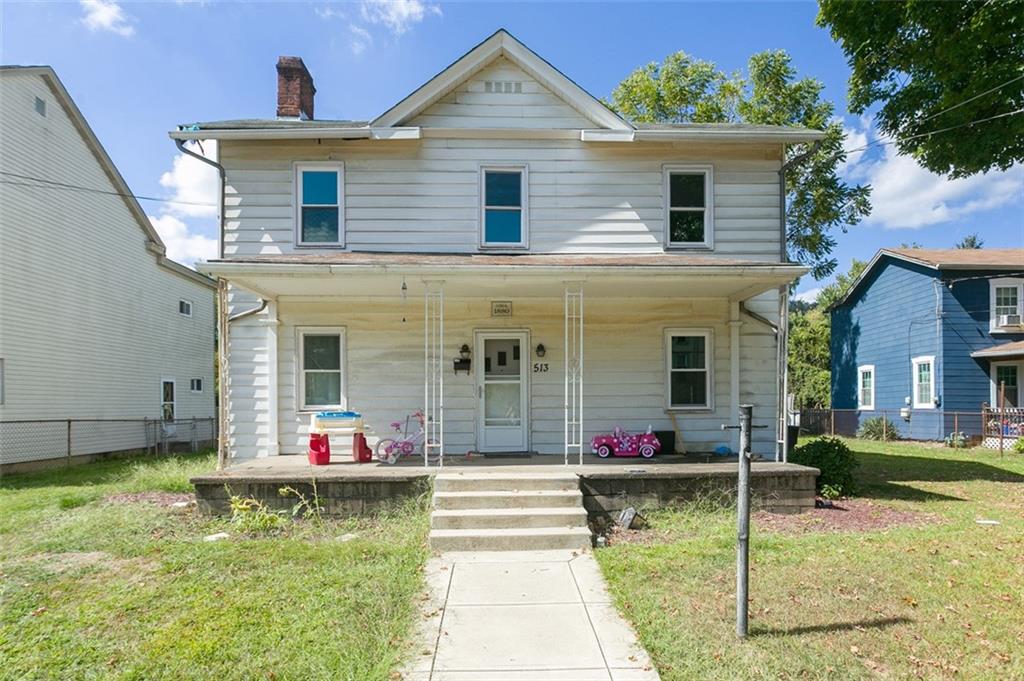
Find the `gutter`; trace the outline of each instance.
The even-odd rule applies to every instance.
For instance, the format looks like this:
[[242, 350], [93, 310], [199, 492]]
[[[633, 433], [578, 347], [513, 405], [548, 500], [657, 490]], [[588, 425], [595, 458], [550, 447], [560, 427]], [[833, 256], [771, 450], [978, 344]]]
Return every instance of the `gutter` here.
[[224, 235], [225, 201], [226, 170], [221, 164], [206, 157], [190, 150], [185, 147], [185, 140], [172, 137], [179, 151], [200, 161], [215, 168], [218, 172], [221, 184], [219, 195], [218, 222], [218, 243], [219, 257], [224, 258]]

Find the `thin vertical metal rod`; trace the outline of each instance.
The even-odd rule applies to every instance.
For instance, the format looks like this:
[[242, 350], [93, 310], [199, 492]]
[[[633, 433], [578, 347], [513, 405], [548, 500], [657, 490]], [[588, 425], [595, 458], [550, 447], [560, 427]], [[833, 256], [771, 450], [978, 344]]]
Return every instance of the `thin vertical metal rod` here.
[[444, 463], [444, 371], [443, 362], [444, 332], [444, 292], [443, 289], [439, 292], [439, 333], [437, 341], [436, 366], [437, 373], [439, 377], [438, 398], [438, 407], [439, 411], [438, 426], [438, 435], [439, 467], [443, 467]]
[[740, 405], [740, 449], [738, 459], [737, 543], [736, 564], [737, 575], [736, 612], [736, 633], [739, 638], [746, 638], [748, 633], [749, 548], [750, 516], [750, 468], [752, 405]]
[[424, 468], [428, 467], [428, 447], [430, 432], [430, 387], [431, 383], [430, 368], [430, 300], [429, 291], [424, 294], [424, 382], [423, 429], [424, 433], [423, 456]]
[[563, 346], [565, 355], [564, 360], [564, 428], [564, 465], [568, 464], [570, 419], [569, 414], [569, 378], [571, 355], [569, 340], [569, 296], [567, 288], [563, 294], [564, 308], [564, 342]]
[[577, 415], [578, 425], [578, 432], [576, 440], [579, 448], [579, 464], [583, 465], [583, 425], [584, 421], [583, 412], [583, 391], [584, 369], [584, 350], [583, 327], [584, 314], [583, 310], [584, 304], [583, 291], [581, 286], [578, 292], [578, 325], [577, 329], [579, 346], [578, 355], [578, 390], [577, 401], [578, 411]]

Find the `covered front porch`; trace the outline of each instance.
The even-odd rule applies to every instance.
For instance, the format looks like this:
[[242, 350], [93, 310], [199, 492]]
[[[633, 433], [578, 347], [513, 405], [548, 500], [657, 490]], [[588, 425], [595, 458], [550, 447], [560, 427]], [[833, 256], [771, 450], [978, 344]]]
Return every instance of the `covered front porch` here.
[[[670, 254], [645, 256], [435, 255], [340, 253], [329, 255], [288, 255], [207, 263], [202, 269], [229, 282], [233, 296], [222, 366], [228, 391], [227, 462], [306, 451], [312, 413], [340, 407], [361, 412], [373, 431], [368, 440], [408, 435], [408, 417], [421, 410], [425, 426], [415, 448], [417, 464], [443, 466], [468, 453], [518, 452], [538, 454], [579, 465], [590, 457], [590, 438], [619, 426], [634, 433], [650, 429], [674, 434], [676, 452], [702, 453], [723, 445], [736, 449], [734, 435], [721, 433], [721, 424], [734, 422], [740, 401], [756, 404], [755, 453], [775, 459], [784, 367], [785, 285], [804, 270], [796, 266]], [[307, 358], [321, 351], [320, 343], [338, 358], [321, 365]]]

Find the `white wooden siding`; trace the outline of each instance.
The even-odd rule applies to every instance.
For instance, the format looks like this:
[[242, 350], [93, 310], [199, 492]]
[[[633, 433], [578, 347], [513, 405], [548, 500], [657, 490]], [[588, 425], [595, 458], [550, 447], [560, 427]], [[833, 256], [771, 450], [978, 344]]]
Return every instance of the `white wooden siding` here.
[[[728, 305], [725, 300], [603, 300], [587, 298], [584, 324], [585, 352], [585, 439], [619, 425], [628, 429], [672, 430], [672, 422], [665, 410], [664, 328], [699, 326], [714, 329], [714, 411], [676, 414], [685, 446], [691, 451], [708, 451], [731, 440], [719, 427], [731, 419]], [[283, 299], [279, 302], [277, 419], [281, 454], [303, 454], [307, 449], [309, 414], [297, 410], [296, 326], [345, 326], [348, 406], [362, 413], [378, 432], [423, 406], [423, 335], [422, 300], [412, 298], [404, 305], [357, 299], [317, 302]], [[513, 297], [513, 319], [491, 319], [487, 299], [447, 299], [445, 310], [445, 357], [456, 358], [460, 344], [471, 344], [474, 329], [528, 329], [531, 349], [524, 360], [549, 364], [547, 373], [530, 373], [530, 446], [541, 453], [560, 454], [563, 449], [563, 308], [561, 299], [517, 299]], [[273, 451], [267, 409], [266, 335], [258, 316], [239, 323], [232, 329], [232, 447], [235, 457], [263, 456]], [[741, 330], [741, 399], [755, 404], [755, 423], [770, 428], [755, 431], [755, 450], [764, 455], [774, 454], [775, 379], [775, 339], [768, 327], [746, 320]], [[445, 363], [445, 443], [449, 454], [461, 454], [476, 447], [474, 378], [463, 373], [456, 376]], [[770, 293], [755, 308], [770, 318], [778, 316]], [[544, 343], [548, 352], [542, 360], [532, 356], [537, 343]], [[334, 448], [348, 449], [348, 442], [335, 442]]]
[[[407, 125], [427, 127], [498, 128], [559, 128], [578, 129], [595, 127], [595, 123], [589, 120], [505, 57], [499, 57], [410, 121]], [[518, 84], [519, 92], [487, 92], [486, 83], [494, 82]]]
[[[0, 408], [0, 419], [97, 418], [157, 418], [160, 414], [160, 378], [175, 378], [178, 418], [214, 417], [214, 291], [160, 266], [148, 249], [145, 235], [121, 198], [107, 195], [30, 188], [0, 183], [0, 353], [5, 365], [5, 402]], [[109, 191], [115, 188], [41, 76], [8, 74], [0, 79], [0, 165], [5, 171]], [[178, 314], [179, 298], [193, 301], [191, 319]], [[34, 101], [37, 96], [46, 102], [46, 118], [35, 113]], [[203, 378], [203, 393], [190, 393], [189, 380]]]
[[345, 162], [346, 243], [350, 250], [475, 252], [479, 225], [479, 165], [523, 163], [529, 164], [530, 251], [542, 253], [652, 253], [664, 250], [663, 165], [668, 164], [704, 164], [714, 166], [714, 255], [768, 261], [779, 261], [778, 148], [755, 146], [586, 143], [570, 140], [426, 139], [418, 141], [221, 142], [220, 155], [227, 172], [225, 256], [287, 253], [294, 250], [293, 163], [298, 160], [340, 160]]

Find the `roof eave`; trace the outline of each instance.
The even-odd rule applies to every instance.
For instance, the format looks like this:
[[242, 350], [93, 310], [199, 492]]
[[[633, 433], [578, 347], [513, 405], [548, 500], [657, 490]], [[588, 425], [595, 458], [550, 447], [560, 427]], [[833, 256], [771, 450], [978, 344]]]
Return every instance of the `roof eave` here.
[[670, 130], [638, 130], [634, 132], [634, 141], [702, 141], [752, 143], [804, 143], [817, 141], [825, 138], [824, 132], [813, 130], [793, 130], [781, 129], [777, 131], [719, 130], [697, 129], [691, 130], [681, 129]]

